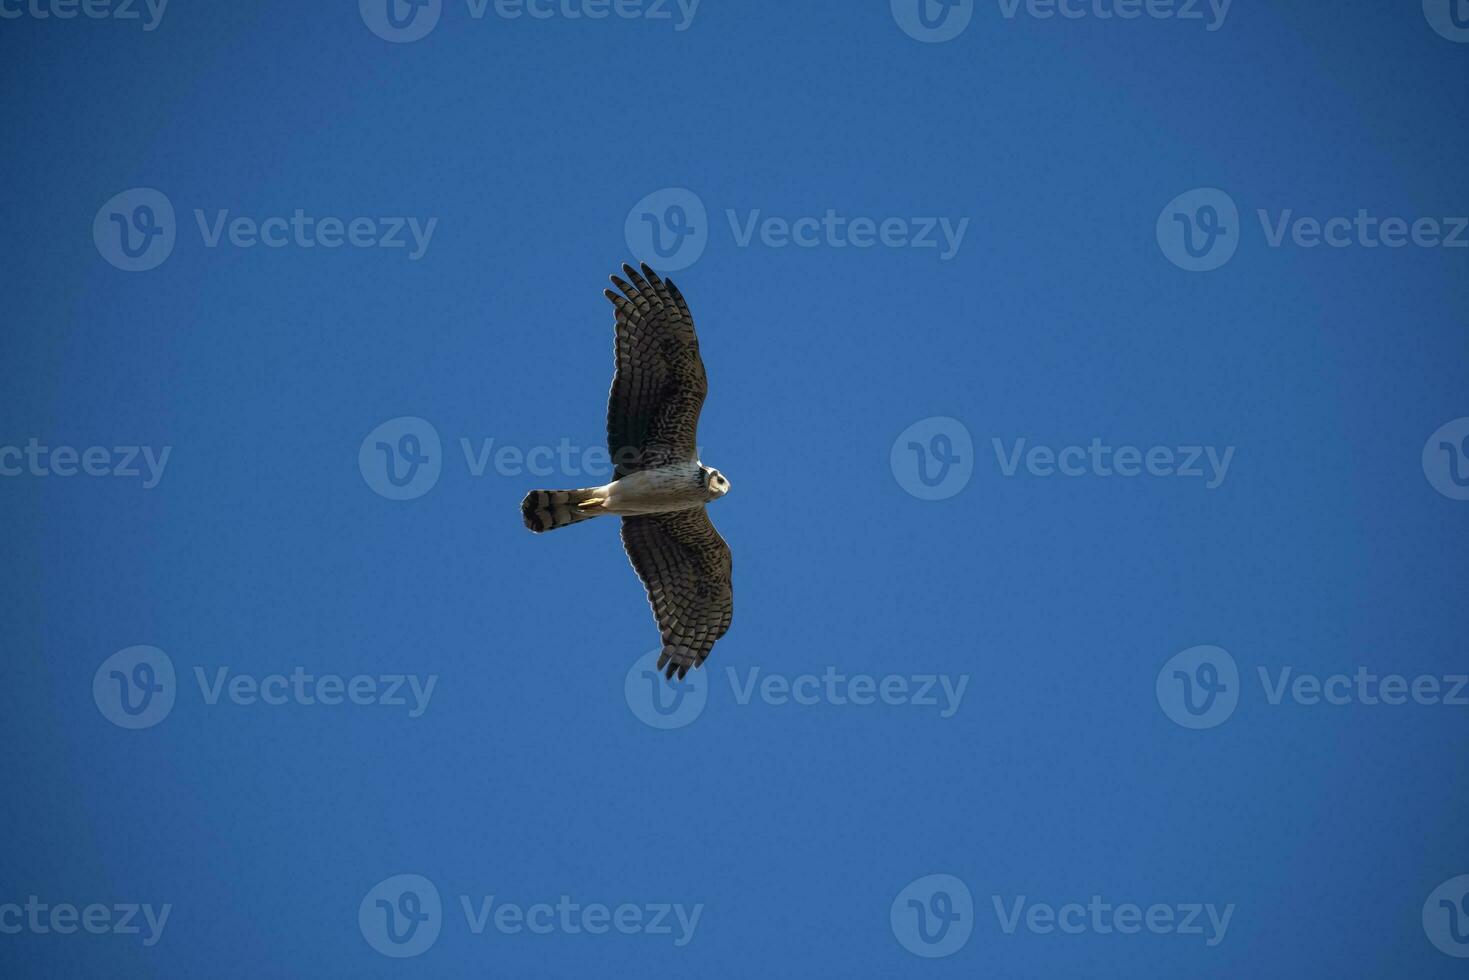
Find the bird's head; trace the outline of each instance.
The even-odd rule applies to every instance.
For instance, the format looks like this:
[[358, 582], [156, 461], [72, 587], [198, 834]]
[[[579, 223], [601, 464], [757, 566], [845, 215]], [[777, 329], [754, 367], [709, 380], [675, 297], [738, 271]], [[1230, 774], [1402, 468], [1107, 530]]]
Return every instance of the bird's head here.
[[706, 466], [701, 466], [702, 479], [707, 495], [707, 499], [712, 500], [719, 498], [729, 491], [730, 483], [724, 475], [714, 468]]

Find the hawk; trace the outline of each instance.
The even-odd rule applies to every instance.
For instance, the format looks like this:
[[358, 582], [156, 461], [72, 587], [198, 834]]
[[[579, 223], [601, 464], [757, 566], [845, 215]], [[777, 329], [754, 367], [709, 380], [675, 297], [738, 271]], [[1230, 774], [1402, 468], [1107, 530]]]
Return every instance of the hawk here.
[[645, 263], [640, 273], [627, 264], [621, 268], [627, 278], [610, 277], [620, 292], [603, 290], [615, 309], [615, 372], [610, 392], [607, 421], [608, 446], [614, 466], [613, 481], [603, 486], [571, 490], [532, 490], [521, 503], [524, 525], [537, 534], [606, 515], [622, 517], [621, 537], [630, 562], [643, 583], [663, 640], [657, 667], [670, 681], [701, 665], [732, 622], [731, 551], [710, 520], [705, 505], [727, 494], [731, 485], [724, 475], [698, 460], [697, 425], [707, 391], [707, 380], [689, 307], [672, 280], [663, 280]]

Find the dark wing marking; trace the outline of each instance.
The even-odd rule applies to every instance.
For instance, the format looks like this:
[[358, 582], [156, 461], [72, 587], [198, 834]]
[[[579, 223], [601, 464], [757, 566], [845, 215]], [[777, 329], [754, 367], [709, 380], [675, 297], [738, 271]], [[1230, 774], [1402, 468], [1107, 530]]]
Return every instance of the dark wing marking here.
[[613, 275], [611, 279], [621, 292], [603, 291], [616, 309], [615, 373], [609, 398], [607, 430], [609, 449], [619, 479], [631, 472], [697, 459], [697, 423], [707, 392], [707, 380], [692, 319], [686, 303], [673, 282], [662, 280], [644, 263], [641, 275], [627, 264], [622, 267], [630, 282]]
[[621, 535], [631, 563], [644, 584], [664, 643], [657, 667], [669, 678], [683, 678], [691, 668], [701, 666], [717, 640], [727, 632], [733, 616], [731, 551], [710, 520], [703, 506], [693, 509], [646, 516], [624, 517]]

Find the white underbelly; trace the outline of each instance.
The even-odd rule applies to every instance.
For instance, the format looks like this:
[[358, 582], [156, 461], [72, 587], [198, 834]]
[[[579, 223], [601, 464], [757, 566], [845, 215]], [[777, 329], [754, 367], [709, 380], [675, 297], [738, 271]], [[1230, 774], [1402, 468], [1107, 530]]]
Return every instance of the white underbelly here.
[[635, 472], [607, 485], [607, 495], [603, 510], [620, 515], [640, 515], [690, 509], [704, 504], [704, 494], [697, 481], [697, 470], [669, 467]]

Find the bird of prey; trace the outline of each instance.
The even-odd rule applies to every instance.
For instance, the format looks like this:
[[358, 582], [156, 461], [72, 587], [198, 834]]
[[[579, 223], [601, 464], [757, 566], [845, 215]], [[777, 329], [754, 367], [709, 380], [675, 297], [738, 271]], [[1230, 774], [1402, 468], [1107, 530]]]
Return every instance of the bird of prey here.
[[725, 495], [731, 487], [724, 475], [698, 460], [697, 425], [707, 391], [707, 379], [690, 310], [677, 287], [644, 264], [640, 273], [627, 264], [621, 268], [627, 278], [610, 277], [620, 292], [603, 290], [615, 309], [615, 372], [610, 392], [607, 421], [608, 446], [614, 466], [612, 483], [582, 490], [533, 490], [522, 501], [524, 525], [537, 534], [605, 515], [622, 516], [621, 537], [631, 564], [643, 583], [663, 640], [657, 667], [670, 681], [701, 665], [731, 624], [733, 604], [730, 550], [709, 519], [705, 505]]

